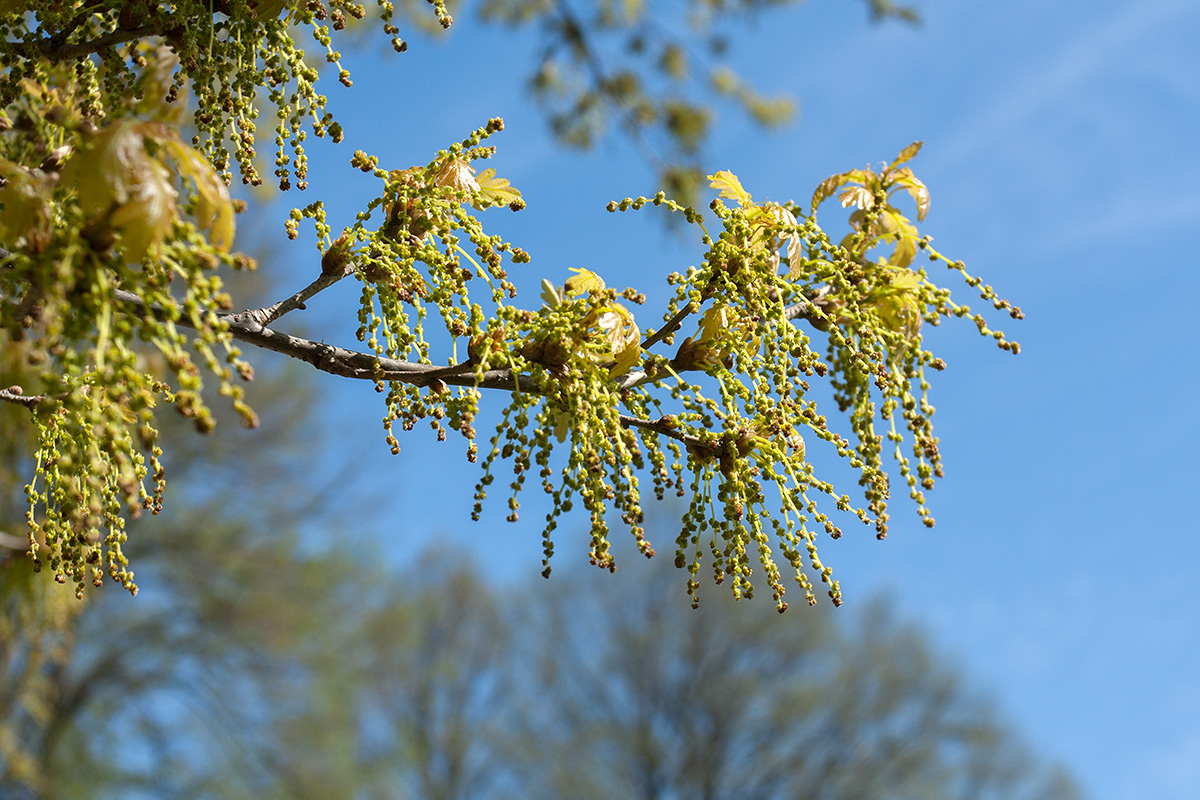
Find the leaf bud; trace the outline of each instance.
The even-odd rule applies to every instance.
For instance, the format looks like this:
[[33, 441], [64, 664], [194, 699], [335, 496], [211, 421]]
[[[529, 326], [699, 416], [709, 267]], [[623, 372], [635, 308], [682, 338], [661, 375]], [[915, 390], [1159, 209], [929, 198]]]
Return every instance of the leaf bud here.
[[352, 245], [350, 231], [346, 230], [331, 245], [322, 258], [322, 273], [326, 275], [337, 275], [345, 273], [350, 262]]

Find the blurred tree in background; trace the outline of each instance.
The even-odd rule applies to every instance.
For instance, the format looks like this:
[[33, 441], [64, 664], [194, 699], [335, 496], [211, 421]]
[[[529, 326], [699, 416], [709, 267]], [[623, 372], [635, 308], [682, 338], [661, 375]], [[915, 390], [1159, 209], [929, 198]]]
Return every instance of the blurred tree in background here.
[[[452, 554], [432, 552], [402, 574], [365, 573], [355, 560], [305, 543], [296, 519], [259, 533], [219, 508], [209, 506], [174, 518], [160, 548], [143, 556], [154, 573], [154, 594], [136, 602], [107, 592], [81, 603], [59, 586], [75, 613], [62, 620], [31, 620], [31, 603], [5, 604], [1, 645], [5, 668], [0, 795], [7, 798], [615, 798], [763, 798], [974, 800], [1075, 800], [1079, 795], [1068, 775], [1040, 763], [956, 671], [941, 664], [918, 630], [890, 619], [882, 602], [837, 623], [827, 611], [770, 618], [723, 595], [694, 611], [675, 601], [678, 588], [667, 567], [652, 575], [582, 576], [571, 582], [496, 590]], [[250, 578], [244, 558], [264, 558], [273, 568]], [[114, 614], [111, 603], [135, 605]]]
[[520, 759], [533, 797], [692, 799], [714, 798], [848, 800], [855, 798], [945, 800], [983, 799], [1042, 800], [1077, 798], [1079, 793], [1066, 773], [1038, 762], [963, 677], [941, 662], [920, 631], [895, 619], [880, 599], [849, 619], [823, 611], [803, 614], [799, 620], [765, 616], [724, 596], [693, 611], [679, 606], [668, 569], [651, 565], [652, 578], [625, 575], [585, 581], [587, 592], [574, 587], [552, 599], [535, 598], [532, 616], [521, 623], [524, 637], [518, 662], [538, 665], [513, 676], [528, 694]]

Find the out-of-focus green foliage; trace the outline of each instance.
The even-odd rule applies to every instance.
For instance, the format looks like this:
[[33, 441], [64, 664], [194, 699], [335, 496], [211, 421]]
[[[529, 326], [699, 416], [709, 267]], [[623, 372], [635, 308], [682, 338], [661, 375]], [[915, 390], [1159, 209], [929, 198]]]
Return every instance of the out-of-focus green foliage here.
[[[956, 800], [1076, 800], [1080, 795], [1068, 775], [1037, 760], [961, 676], [941, 665], [918, 631], [897, 622], [880, 604], [836, 622], [827, 610], [780, 618], [718, 596], [695, 612], [674, 600], [679, 590], [668, 569], [555, 584], [496, 589], [453, 553], [432, 550], [402, 574], [361, 565], [376, 558], [369, 543], [349, 554], [298, 534], [302, 521], [272, 495], [259, 511], [293, 518], [264, 534], [217, 508], [195, 505], [163, 523], [153, 551], [136, 551], [154, 593], [135, 602], [119, 594], [94, 593], [78, 603], [67, 588], [39, 581], [74, 609], [66, 620], [30, 619], [30, 604], [2, 606], [0, 653], [9, 699], [16, 688], [27, 704], [0, 706], [0, 795], [23, 800], [126, 798], [478, 798], [788, 797]], [[253, 491], [245, 473], [268, 465], [250, 461], [220, 478]], [[20, 657], [36, 650], [47, 654], [33, 666]], [[320, 512], [308, 522], [331, 524]], [[250, 559], [270, 568], [256, 573]]]
[[[796, 116], [797, 101], [785, 93], [769, 97], [738, 75], [725, 59], [740, 26], [762, 14], [784, 14], [782, 7], [800, 5], [794, 0], [689, 0], [683, 3], [653, 3], [642, 0], [484, 0], [477, 5], [483, 19], [515, 27], [537, 26], [543, 39], [529, 83], [548, 115], [550, 127], [563, 144], [587, 149], [614, 128], [628, 135], [656, 168], [659, 187], [686, 206], [698, 203], [703, 184], [706, 144], [718, 118], [714, 100], [729, 99], [759, 125], [770, 128], [782, 125]], [[872, 18], [917, 22], [915, 9], [886, 0], [868, 0]]]
[[1044, 764], [1000, 721], [989, 703], [938, 658], [918, 630], [897, 620], [881, 599], [848, 616], [815, 610], [796, 619], [762, 615], [721, 596], [693, 612], [671, 601], [677, 590], [661, 566], [643, 574], [589, 579], [549, 598], [532, 598], [518, 647], [528, 668], [517, 679], [528, 715], [520, 721], [529, 738], [512, 737], [518, 748], [514, 758], [532, 798], [762, 798], [966, 800], [979, 797], [1031, 800], [1075, 800], [1081, 794], [1065, 771]]

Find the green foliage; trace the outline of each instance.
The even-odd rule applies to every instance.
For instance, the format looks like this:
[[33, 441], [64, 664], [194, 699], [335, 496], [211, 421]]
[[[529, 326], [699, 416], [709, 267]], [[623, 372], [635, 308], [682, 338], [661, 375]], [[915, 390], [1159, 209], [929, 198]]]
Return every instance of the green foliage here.
[[[323, 271], [304, 290], [274, 305], [235, 314], [218, 272], [253, 264], [230, 250], [234, 237], [233, 164], [248, 185], [261, 181], [255, 162], [261, 94], [275, 109], [275, 174], [282, 188], [306, 188], [305, 133], [342, 139], [297, 39], [307, 29], [348, 86], [332, 37], [367, 11], [347, 0], [209, 4], [188, 0], [169, 7], [155, 2], [5, 8], [0, 131], [0, 330], [39, 371], [35, 379], [3, 391], [0, 400], [28, 407], [36, 440], [27, 519], [32, 562], [81, 591], [107, 576], [136, 591], [123, 549], [126, 518], [162, 507], [163, 479], [155, 413], [169, 404], [207, 433], [214, 419], [200, 392], [207, 372], [250, 427], [257, 422], [234, 378], [252, 378], [237, 342], [273, 349], [338, 375], [372, 381], [385, 396], [388, 443], [399, 453], [394, 423], [407, 430], [425, 420], [443, 440], [451, 428], [466, 437], [468, 460], [478, 459], [475, 422], [483, 389], [511, 393], [483, 460], [475, 517], [504, 460], [511, 462], [507, 518], [517, 520], [521, 491], [532, 471], [553, 505], [544, 530], [547, 573], [559, 517], [579, 502], [590, 515], [590, 560], [612, 570], [607, 513], [614, 508], [646, 557], [655, 553], [645, 534], [641, 479], [648, 470], [655, 495], [689, 497], [674, 555], [696, 603], [703, 569], [749, 598], [761, 567], [778, 609], [785, 610], [785, 569], [815, 604], [814, 575], [840, 603], [840, 586], [817, 555], [817, 535], [841, 536], [840, 520], [856, 518], [887, 534], [891, 488], [884, 462], [885, 439], [924, 522], [934, 524], [923, 495], [942, 472], [926, 370], [945, 366], [922, 343], [921, 325], [967, 315], [1006, 351], [1018, 348], [914, 264], [918, 252], [959, 272], [998, 310], [1021, 313], [940, 254], [892, 202], [893, 195], [911, 195], [921, 222], [929, 209], [929, 193], [907, 165], [921, 145], [912, 144], [888, 165], [836, 174], [819, 186], [807, 213], [794, 203], [756, 201], [729, 171], [707, 176], [719, 195], [706, 215], [664, 194], [613, 201], [610, 212], [660, 205], [694, 226], [705, 252], [699, 265], [667, 276], [675, 292], [656, 331], [632, 312], [645, 298], [637, 288], [616, 290], [582, 267], [560, 287], [547, 278], [540, 309], [519, 306], [507, 271], [530, 261], [525, 250], [486, 232], [477, 212], [525, 206], [520, 193], [491, 168], [476, 172], [504, 123], [494, 118], [420, 167], [389, 169], [357, 150], [350, 165], [381, 180], [381, 192], [336, 236], [319, 199], [291, 213], [288, 236], [312, 220]], [[637, 124], [664, 124], [682, 153], [698, 152], [708, 126], [708, 110], [670, 94], [650, 101], [637, 71], [592, 75], [602, 88], [574, 95], [563, 135], [591, 141], [592, 117], [613, 102]], [[361, 283], [357, 334], [366, 352], [344, 350], [275, 331], [268, 326], [347, 275]], [[639, 24], [650, 12], [641, 3], [601, 4], [599, 19], [585, 25], [560, 6], [491, 3], [483, 11], [516, 22], [545, 15], [576, 68], [598, 64], [588, 32]], [[808, 448], [821, 442], [857, 470], [863, 505], [815, 471]], [[760, 97], [729, 72], [715, 71], [716, 89], [737, 97], [766, 124], [787, 110]], [[850, 213], [849, 232], [837, 244], [816, 222], [816, 207], [835, 193]], [[828, 380], [853, 437], [844, 436], [814, 400], [813, 380]], [[686, 78], [688, 53], [668, 41], [655, 62], [672, 82]], [[760, 3], [695, 3], [703, 23]], [[403, 51], [391, 3], [379, 3], [384, 32]], [[194, 101], [192, 144], [178, 133], [186, 95]], [[680, 167], [671, 182], [684, 189], [698, 184]], [[431, 3], [440, 26], [451, 24], [445, 5]], [[696, 330], [667, 353], [691, 316]], [[434, 311], [444, 332], [427, 328]]]
[[[795, 117], [798, 104], [786, 94], [768, 98], [722, 61], [729, 51], [729, 30], [781, 6], [798, 5], [794, 0], [692, 0], [679, 4], [654, 4], [641, 0], [597, 0], [577, 5], [547, 0], [484, 0], [480, 6], [482, 18], [515, 27], [537, 25], [541, 32], [540, 60], [528, 82], [548, 115], [551, 130], [564, 145], [586, 149], [616, 128], [634, 141], [645, 158], [656, 168], [659, 187], [684, 204], [698, 204], [701, 194], [705, 151], [718, 114], [704, 94], [711, 92], [735, 102], [752, 120], [765, 127], [779, 127]], [[868, 0], [872, 18], [918, 22], [915, 9], [886, 0]]]
[[668, 569], [638, 566], [632, 575], [586, 577], [533, 598], [518, 624], [517, 663], [538, 663], [539, 671], [521, 670], [516, 680], [523, 730], [536, 738], [533, 745], [514, 735], [516, 752], [510, 757], [533, 797], [608, 798], [646, 796], [688, 798], [712, 797], [963, 800], [980, 797], [1034, 800], [1077, 800], [1081, 794], [1065, 771], [1044, 765], [1007, 730], [991, 706], [933, 651], [920, 631], [896, 618], [882, 597], [848, 614], [816, 609], [795, 619], [774, 617], [719, 596], [695, 612], [672, 601], [677, 591]]
[[[648, 785], [671, 797], [797, 797], [818, 786], [824, 799], [925, 797], [929, 800], [1075, 800], [1080, 796], [1069, 776], [1038, 759], [957, 671], [946, 666], [918, 630], [901, 624], [878, 603], [848, 615], [821, 610], [784, 620], [719, 596], [695, 612], [672, 600], [679, 592], [669, 567], [499, 590], [453, 552], [427, 552], [406, 572], [363, 569], [377, 554], [362, 542], [352, 555], [335, 540], [322, 550], [287, 523], [264, 535], [226, 516], [223, 503], [158, 521], [160, 539], [138, 557], [159, 580], [154, 600], [118, 614], [118, 594], [94, 593], [78, 604], [66, 588], [44, 582], [74, 614], [70, 628], [19, 626], [12, 606], [1, 606], [0, 643], [7, 653], [45, 647], [52, 655], [27, 672], [5, 676], [40, 705], [37, 715], [0, 707], [0, 730], [20, 746], [0, 755], [0, 795], [17, 798], [177, 797], [182, 798], [503, 798], [628, 798]], [[274, 513], [289, 516], [292, 491], [265, 498]], [[233, 482], [252, 465], [243, 462], [225, 477]], [[155, 758], [129, 758], [146, 748]]]

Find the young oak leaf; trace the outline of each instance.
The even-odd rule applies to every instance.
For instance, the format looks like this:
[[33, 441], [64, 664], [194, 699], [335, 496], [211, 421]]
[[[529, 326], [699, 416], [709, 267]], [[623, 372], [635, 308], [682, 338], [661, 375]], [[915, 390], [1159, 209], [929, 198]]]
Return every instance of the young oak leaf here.
[[[909, 192], [917, 205], [917, 220], [922, 221], [928, 212], [930, 205], [930, 193], [924, 183], [915, 177], [910, 168], [904, 167], [891, 173], [890, 178], [893, 183]], [[897, 190], [892, 188], [891, 193]]]
[[755, 325], [740, 317], [735, 309], [720, 303], [708, 309], [700, 318], [696, 335], [683, 340], [672, 363], [678, 370], [700, 370], [727, 364], [731, 354], [729, 347], [731, 337], [747, 341], [752, 353], [757, 352], [762, 340], [754, 334]]
[[468, 160], [460, 158], [453, 158], [440, 165], [434, 178], [436, 185], [465, 192], [476, 193], [480, 192], [480, 186], [474, 176], [474, 169]]
[[209, 241], [220, 250], [228, 252], [233, 243], [235, 227], [233, 206], [226, 186], [213, 169], [210, 163], [195, 150], [175, 137], [173, 133], [167, 138], [159, 142], [175, 161], [179, 174], [190, 181], [196, 190], [194, 213], [198, 226], [207, 232]]
[[847, 172], [834, 175], [827, 178], [818, 186], [814, 193], [811, 203], [811, 211], [814, 212], [819, 205], [831, 196], [843, 185], [850, 182], [865, 182], [866, 176], [862, 170], [852, 170]]
[[852, 205], [861, 210], [868, 210], [874, 207], [875, 203], [874, 194], [864, 186], [860, 185], [854, 185], [842, 191], [839, 195], [839, 200], [844, 209]]
[[119, 236], [126, 260], [138, 261], [167, 237], [177, 216], [177, 195], [170, 171], [146, 149], [148, 135], [162, 127], [153, 123], [124, 121], [107, 126], [86, 139], [66, 163], [62, 172], [63, 183], [75, 188], [82, 211], [92, 225], [106, 226]]
[[795, 427], [787, 423], [764, 417], [760, 417], [751, 422], [749, 429], [754, 436], [755, 451], [750, 455], [761, 461], [772, 462], [776, 460], [778, 453], [769, 451], [776, 449], [763, 446], [772, 443], [780, 446], [779, 450], [783, 452], [791, 451], [794, 457], [802, 461], [805, 457], [805, 441]]
[[914, 141], [903, 149], [895, 160], [885, 169], [885, 174], [891, 173], [898, 166], [914, 158], [919, 152], [923, 145], [923, 141]]
[[[610, 366], [612, 376], [619, 376], [628, 372], [640, 359], [640, 330], [631, 312], [619, 303], [605, 302], [595, 306], [583, 319], [582, 324], [589, 329], [598, 329], [606, 345], [601, 352], [593, 351], [593, 357], [597, 362]], [[584, 268], [569, 268], [575, 274], [565, 282], [561, 295], [553, 284], [543, 280], [543, 299], [549, 309], [557, 308], [566, 297], [576, 297], [586, 294], [596, 296], [605, 290], [606, 284], [598, 274]]]
[[731, 172], [727, 170], [721, 170], [713, 175], [709, 175], [710, 186], [719, 191], [719, 196], [736, 200], [740, 205], [745, 206], [753, 205], [752, 197], [742, 186], [739, 179]]
[[909, 269], [892, 266], [887, 266], [884, 279], [870, 291], [865, 305], [874, 309], [883, 323], [891, 330], [902, 335], [907, 342], [911, 342], [919, 333], [923, 319], [920, 295], [922, 279], [919, 274]]
[[601, 314], [597, 320], [596, 325], [603, 333], [609, 345], [612, 358], [614, 362], [610, 371], [615, 378], [628, 372], [640, 359], [640, 331], [631, 312], [619, 304], [613, 304], [610, 309]]
[[493, 205], [504, 205], [523, 204], [520, 191], [510, 185], [510, 182], [506, 179], [496, 177], [496, 170], [491, 167], [479, 173], [475, 178], [479, 187], [479, 193]]
[[566, 281], [565, 288], [566, 293], [570, 295], [576, 295], [601, 291], [606, 287], [602, 278], [595, 273], [584, 268], [570, 268], [570, 271], [577, 273]]
[[798, 223], [792, 212], [777, 203], [768, 202], [754, 209], [748, 216], [756, 228], [755, 239], [766, 235], [769, 239], [769, 246], [771, 250], [770, 259], [773, 268], [777, 270], [780, 264], [778, 249], [785, 241], [789, 267], [789, 276], [794, 278], [801, 272], [804, 259], [803, 243], [801, 237], [793, 230]]
[[558, 288], [551, 282], [547, 279], [541, 279], [541, 285], [542, 291], [540, 295], [545, 307], [552, 310], [558, 307], [563, 301]]
[[887, 260], [889, 264], [900, 267], [906, 267], [911, 264], [917, 252], [918, 232], [908, 219], [892, 206], [888, 204], [880, 218], [880, 223], [884, 225], [885, 230], [893, 236], [898, 236], [895, 248], [891, 256]]

